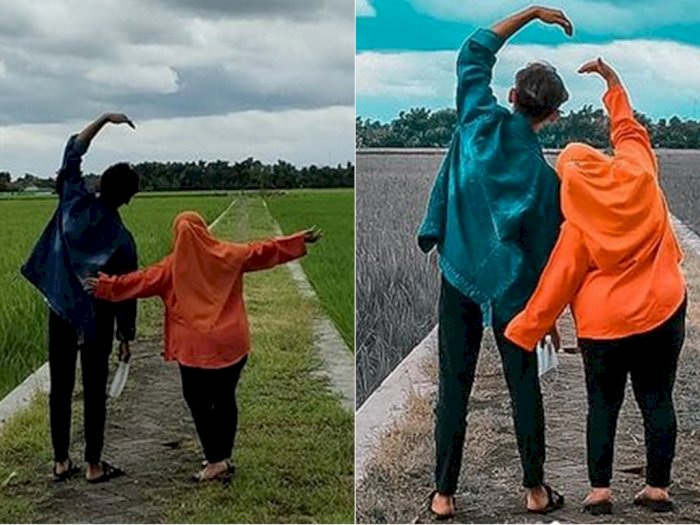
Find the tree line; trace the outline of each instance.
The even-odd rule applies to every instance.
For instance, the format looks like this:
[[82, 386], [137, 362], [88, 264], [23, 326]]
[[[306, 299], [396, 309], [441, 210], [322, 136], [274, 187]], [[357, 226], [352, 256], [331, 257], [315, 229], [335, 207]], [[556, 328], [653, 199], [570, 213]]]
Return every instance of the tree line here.
[[[347, 187], [354, 186], [354, 167], [352, 163], [334, 166], [320, 166], [312, 165], [299, 168], [292, 164], [281, 160], [274, 164], [265, 164], [253, 158], [234, 163], [220, 160], [215, 161], [181, 162], [146, 162], [135, 164], [134, 169], [140, 174], [141, 180], [140, 187], [142, 191], [211, 190], [274, 189]], [[25, 174], [14, 181], [9, 172], [0, 172], [0, 191], [24, 191], [29, 188], [46, 191], [55, 191], [56, 177], [42, 178], [32, 174]], [[99, 188], [99, 175], [88, 173], [84, 175], [89, 187], [95, 190]]]
[[[449, 145], [457, 120], [455, 109], [442, 109], [433, 111], [425, 108], [413, 108], [408, 111], [403, 111], [389, 123], [358, 117], [356, 121], [356, 147], [361, 148], [418, 148], [445, 147]], [[595, 147], [602, 148], [609, 148], [609, 119], [603, 109], [593, 109], [593, 105], [586, 105], [580, 109], [561, 116], [556, 122], [546, 126], [539, 133], [540, 142], [544, 148], [562, 148], [570, 142], [585, 142]], [[655, 121], [643, 114], [635, 112], [635, 116], [648, 129], [653, 145], [658, 148], [700, 149], [700, 122], [695, 120], [683, 120], [676, 116], [669, 119], [662, 118]]]

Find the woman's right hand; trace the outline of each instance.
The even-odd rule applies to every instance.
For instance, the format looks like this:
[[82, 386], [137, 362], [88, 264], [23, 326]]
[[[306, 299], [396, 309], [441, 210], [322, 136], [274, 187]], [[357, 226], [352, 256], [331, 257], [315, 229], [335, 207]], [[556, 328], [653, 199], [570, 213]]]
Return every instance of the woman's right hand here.
[[609, 89], [622, 82], [615, 70], [600, 57], [599, 57], [583, 64], [577, 71], [580, 74], [587, 74], [594, 73], [599, 75], [607, 82]]

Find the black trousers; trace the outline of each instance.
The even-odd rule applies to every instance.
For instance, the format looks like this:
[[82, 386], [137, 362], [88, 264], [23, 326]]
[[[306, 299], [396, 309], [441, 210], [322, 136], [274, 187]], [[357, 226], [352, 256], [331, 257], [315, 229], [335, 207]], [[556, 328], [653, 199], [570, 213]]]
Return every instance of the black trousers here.
[[615, 340], [601, 340], [579, 339], [585, 369], [588, 405], [587, 434], [587, 447], [589, 479], [593, 487], [609, 487], [612, 474], [614, 444], [618, 415], [624, 399], [627, 378], [629, 373], [636, 401], [641, 411], [644, 423], [647, 464], [646, 484], [656, 487], [669, 487], [671, 480], [671, 469], [676, 443], [676, 419], [672, 396], [679, 355], [684, 341], [686, 305], [685, 301], [670, 319], [657, 328], [646, 333]]
[[49, 338], [50, 394], [49, 399], [51, 434], [55, 461], [62, 462], [68, 459], [69, 455], [72, 410], [72, 396], [75, 384], [77, 354], [80, 349], [84, 400], [85, 462], [99, 464], [103, 448], [106, 411], [106, 387], [108, 375], [108, 362], [112, 347], [114, 331], [114, 316], [110, 306], [97, 303], [96, 316], [97, 327], [95, 339], [86, 341], [79, 348], [77, 331], [71, 324], [50, 310], [49, 317]]
[[231, 458], [234, 444], [237, 427], [238, 413], [236, 399], [236, 388], [243, 368], [247, 360], [247, 356], [238, 362], [228, 367], [219, 369], [208, 369], [191, 367], [180, 365], [183, 394], [192, 414], [198, 435], [206, 458], [209, 463], [219, 462]]
[[[442, 494], [452, 494], [456, 491], [465, 439], [468, 403], [474, 380], [483, 333], [482, 314], [479, 305], [463, 295], [443, 279], [439, 304], [439, 390], [436, 411], [435, 439], [436, 443], [436, 488]], [[494, 332], [510, 394], [516, 436], [523, 472], [523, 485], [529, 488], [538, 487], [543, 483], [545, 454], [544, 415], [538, 375], [536, 353], [524, 351], [507, 340], [503, 335], [507, 322], [495, 323]]]

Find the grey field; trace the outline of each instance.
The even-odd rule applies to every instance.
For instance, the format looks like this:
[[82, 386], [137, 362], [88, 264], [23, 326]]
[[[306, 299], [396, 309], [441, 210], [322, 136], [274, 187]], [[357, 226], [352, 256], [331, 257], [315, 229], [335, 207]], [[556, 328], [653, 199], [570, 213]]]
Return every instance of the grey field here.
[[[417, 153], [395, 152], [388, 154], [366, 154], [358, 151], [356, 177], [357, 227], [356, 231], [357, 299], [356, 329], [357, 351], [357, 405], [361, 404], [391, 371], [430, 330], [437, 321], [438, 274], [435, 256], [427, 257], [419, 250], [415, 241], [416, 232], [423, 215], [432, 182], [443, 156], [442, 152], [423, 150]], [[657, 150], [661, 168], [661, 183], [667, 195], [671, 212], [696, 232], [700, 232], [700, 209], [696, 206], [700, 199], [700, 150]]]

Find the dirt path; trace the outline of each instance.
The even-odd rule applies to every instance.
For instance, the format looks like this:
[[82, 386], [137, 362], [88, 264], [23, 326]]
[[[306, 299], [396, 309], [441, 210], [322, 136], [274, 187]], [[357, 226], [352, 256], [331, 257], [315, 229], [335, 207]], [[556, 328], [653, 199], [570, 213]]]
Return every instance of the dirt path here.
[[[557, 373], [546, 379], [543, 384], [547, 427], [547, 481], [565, 493], [567, 504], [565, 508], [544, 518], [524, 514], [520, 483], [521, 476], [506, 388], [493, 339], [489, 332], [482, 347], [477, 379], [471, 399], [467, 442], [457, 497], [458, 514], [454, 522], [508, 523], [515, 522], [547, 522], [622, 523], [663, 522], [667, 523], [700, 522], [700, 465], [697, 460], [700, 441], [700, 259], [689, 254], [685, 267], [690, 283], [690, 303], [686, 343], [681, 356], [675, 393], [679, 432], [672, 491], [678, 510], [673, 515], [654, 515], [640, 510], [631, 504], [632, 496], [645, 483], [641, 467], [645, 464], [643, 431], [641, 417], [629, 387], [618, 424], [613, 485], [616, 496], [615, 513], [609, 518], [596, 518], [580, 512], [580, 503], [588, 488], [585, 461], [585, 422], [586, 406], [581, 355], [560, 354], [560, 367]], [[404, 418], [384, 436], [375, 456], [368, 464], [365, 477], [357, 491], [358, 521], [378, 523], [431, 522], [427, 509], [427, 495], [431, 492], [434, 455], [433, 435], [433, 395], [411, 397]], [[426, 374], [436, 377], [435, 362], [425, 362]]]
[[[158, 340], [140, 342], [134, 346], [130, 378], [122, 395], [109, 403], [104, 458], [123, 469], [128, 475], [100, 485], [89, 485], [81, 476], [64, 483], [56, 483], [44, 475], [45, 491], [35, 521], [42, 523], [154, 523], [161, 521], [160, 502], [192, 485], [188, 477], [198, 469], [200, 459], [193, 425], [182, 397], [178, 369], [174, 364], [164, 364], [161, 355], [162, 343]], [[83, 446], [73, 446], [72, 455], [75, 459], [82, 459]], [[75, 428], [73, 443], [83, 443], [83, 431]]]

